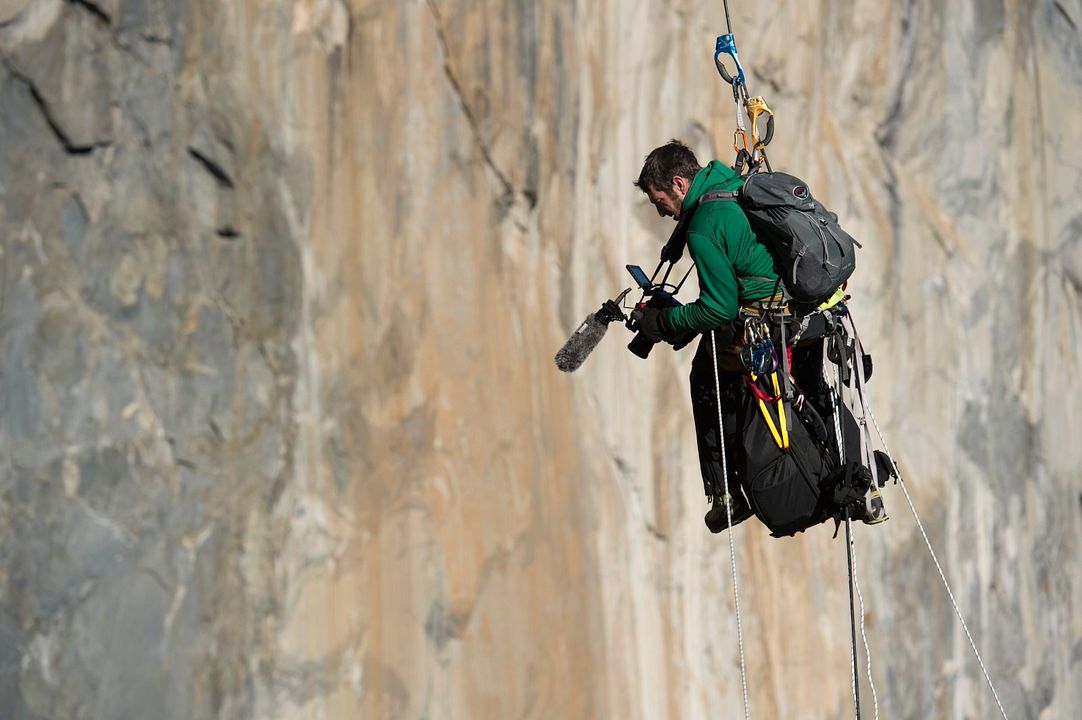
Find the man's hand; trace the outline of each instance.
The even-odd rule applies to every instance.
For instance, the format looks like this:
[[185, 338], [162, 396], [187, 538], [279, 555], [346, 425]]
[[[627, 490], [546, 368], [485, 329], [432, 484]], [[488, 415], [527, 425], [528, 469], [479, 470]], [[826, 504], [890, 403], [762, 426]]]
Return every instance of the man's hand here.
[[648, 307], [632, 311], [631, 317], [640, 333], [647, 339], [653, 342], [663, 341], [673, 343], [683, 338], [683, 334], [673, 329], [668, 316], [674, 308], [668, 307], [659, 309]]

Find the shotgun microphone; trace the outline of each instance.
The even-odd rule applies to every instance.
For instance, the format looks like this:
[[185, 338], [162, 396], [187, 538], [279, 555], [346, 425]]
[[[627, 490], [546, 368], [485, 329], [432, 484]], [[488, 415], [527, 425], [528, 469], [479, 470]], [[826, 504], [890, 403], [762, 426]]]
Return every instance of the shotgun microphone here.
[[597, 346], [605, 335], [609, 324], [616, 320], [622, 320], [626, 317], [620, 309], [620, 304], [630, 289], [624, 291], [614, 300], [607, 301], [598, 311], [587, 316], [554, 357], [557, 368], [564, 372], [572, 372], [580, 367], [588, 356]]
[[599, 320], [596, 313], [591, 313], [566, 342], [555, 356], [555, 362], [558, 369], [564, 372], [571, 372], [579, 368], [591, 352], [595, 349], [607, 332], [608, 323]]

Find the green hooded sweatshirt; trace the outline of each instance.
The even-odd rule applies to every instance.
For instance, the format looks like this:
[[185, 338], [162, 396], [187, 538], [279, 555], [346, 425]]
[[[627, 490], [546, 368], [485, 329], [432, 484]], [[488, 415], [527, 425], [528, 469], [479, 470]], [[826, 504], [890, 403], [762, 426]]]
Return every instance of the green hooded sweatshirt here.
[[[705, 203], [696, 209], [699, 198], [709, 191], [734, 191], [743, 185], [743, 180], [721, 162], [714, 160], [696, 174], [682, 203], [681, 213], [694, 212], [687, 233], [687, 249], [696, 265], [700, 294], [696, 301], [673, 310], [667, 319], [676, 331], [702, 331], [725, 326], [735, 318], [740, 304], [772, 296], [775, 292], [777, 275], [772, 258], [765, 246], [758, 242], [743, 211], [735, 202], [719, 201]], [[771, 282], [738, 280], [747, 277], [771, 278]]]

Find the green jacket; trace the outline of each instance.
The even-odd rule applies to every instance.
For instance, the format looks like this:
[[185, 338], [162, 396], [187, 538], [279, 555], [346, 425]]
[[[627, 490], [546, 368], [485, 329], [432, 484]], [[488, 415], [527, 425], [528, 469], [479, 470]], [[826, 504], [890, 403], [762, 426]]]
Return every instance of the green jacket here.
[[[732, 191], [743, 186], [743, 180], [724, 164], [714, 160], [696, 174], [681, 207], [681, 213], [694, 212], [687, 233], [687, 249], [696, 265], [700, 294], [696, 301], [673, 310], [668, 319], [674, 330], [682, 331], [701, 331], [722, 327], [735, 319], [740, 304], [771, 296], [775, 292], [777, 275], [769, 251], [758, 242], [743, 211], [735, 202], [719, 201], [705, 203], [696, 209], [699, 198], [707, 192], [719, 190]], [[747, 277], [771, 278], [771, 282], [738, 280]]]

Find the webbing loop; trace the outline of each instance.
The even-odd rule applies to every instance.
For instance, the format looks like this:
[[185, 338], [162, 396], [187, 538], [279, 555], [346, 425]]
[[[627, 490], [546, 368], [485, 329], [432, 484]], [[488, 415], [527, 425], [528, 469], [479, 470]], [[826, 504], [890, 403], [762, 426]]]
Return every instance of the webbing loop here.
[[[773, 396], [768, 395], [758, 386], [755, 373], [747, 373], [749, 386], [757, 398], [760, 410], [777, 446], [783, 449], [790, 448], [790, 440], [784, 400], [778, 380], [778, 374], [775, 370], [769, 377], [774, 391]], [[768, 403], [777, 404], [778, 422], [776, 425], [768, 407]]]

